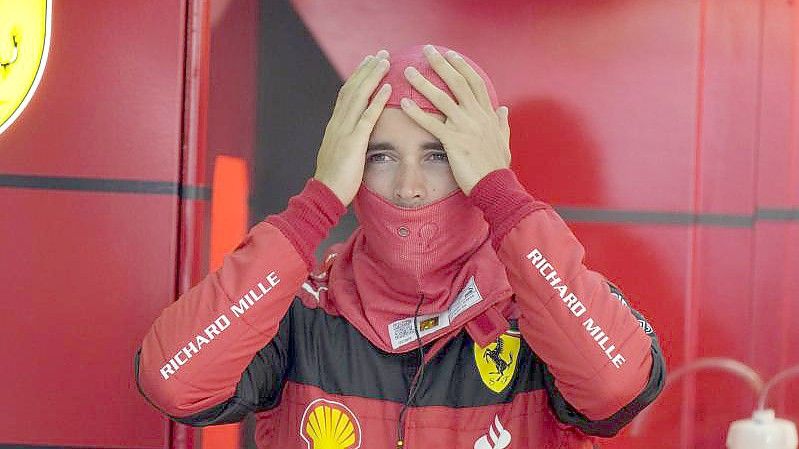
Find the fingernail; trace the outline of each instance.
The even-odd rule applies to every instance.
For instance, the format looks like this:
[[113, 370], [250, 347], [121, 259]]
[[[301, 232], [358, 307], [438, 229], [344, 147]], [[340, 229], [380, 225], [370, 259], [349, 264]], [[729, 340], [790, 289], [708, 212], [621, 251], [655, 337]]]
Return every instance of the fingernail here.
[[418, 73], [418, 72], [414, 67], [410, 66], [409, 66], [405, 69], [404, 73], [409, 76], [412, 76]]

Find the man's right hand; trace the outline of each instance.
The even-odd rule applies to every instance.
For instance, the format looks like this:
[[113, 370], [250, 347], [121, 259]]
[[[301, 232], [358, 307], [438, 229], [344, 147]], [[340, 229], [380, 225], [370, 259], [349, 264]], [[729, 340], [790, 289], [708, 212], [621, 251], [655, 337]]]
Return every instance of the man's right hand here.
[[367, 101], [389, 69], [388, 51], [382, 50], [374, 56], [368, 55], [340, 89], [331, 118], [327, 125], [317, 158], [317, 164], [314, 178], [323, 183], [332, 190], [345, 206], [349, 205], [358, 192], [363, 176], [366, 150], [370, 136], [375, 124], [382, 112], [391, 92], [391, 85], [385, 84], [378, 92], [367, 107]]

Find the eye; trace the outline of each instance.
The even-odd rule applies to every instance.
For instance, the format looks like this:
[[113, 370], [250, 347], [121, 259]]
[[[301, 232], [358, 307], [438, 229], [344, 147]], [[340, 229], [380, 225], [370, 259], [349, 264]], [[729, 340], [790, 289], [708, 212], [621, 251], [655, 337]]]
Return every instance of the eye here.
[[368, 155], [366, 159], [367, 163], [376, 162], [386, 162], [389, 160], [389, 156], [385, 153], [374, 153], [370, 155]]
[[430, 155], [431, 159], [438, 161], [448, 162], [448, 158], [446, 153], [444, 152], [435, 152]]

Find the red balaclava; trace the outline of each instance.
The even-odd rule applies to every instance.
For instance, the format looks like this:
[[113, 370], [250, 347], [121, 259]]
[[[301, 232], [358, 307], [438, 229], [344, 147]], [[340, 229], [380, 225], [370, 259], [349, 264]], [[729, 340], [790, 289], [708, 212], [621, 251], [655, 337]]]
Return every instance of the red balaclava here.
[[[460, 189], [435, 202], [416, 209], [400, 208], [369, 189], [362, 183], [353, 204], [360, 225], [346, 241], [330, 248], [325, 259], [329, 266], [328, 301], [375, 345], [388, 352], [404, 352], [416, 348], [416, 330], [420, 331], [423, 343], [457, 331], [481, 315], [490, 317], [494, 323], [512, 294], [504, 269], [490, 243], [489, 228], [481, 210], [474, 206]], [[411, 98], [425, 111], [441, 113], [405, 79], [403, 71], [411, 64], [427, 79], [456, 99], [446, 84], [429, 64], [422, 50], [422, 44], [391, 54], [391, 67], [381, 83], [390, 83], [393, 91], [385, 107], [400, 108], [401, 97]], [[484, 80], [494, 109], [499, 107], [493, 85], [483, 70], [467, 57], [462, 55]], [[412, 323], [418, 306], [419, 328], [414, 331]], [[435, 46], [442, 55], [450, 49], [442, 46]], [[484, 342], [495, 335], [482, 335]]]

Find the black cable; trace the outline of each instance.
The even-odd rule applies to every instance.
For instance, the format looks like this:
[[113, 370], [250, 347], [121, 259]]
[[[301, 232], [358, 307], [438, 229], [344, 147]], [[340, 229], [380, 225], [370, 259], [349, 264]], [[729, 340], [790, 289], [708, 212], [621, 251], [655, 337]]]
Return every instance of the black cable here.
[[422, 381], [424, 372], [424, 353], [417, 323], [420, 307], [424, 300], [424, 296], [422, 293], [414, 313], [413, 325], [418, 345], [419, 357], [420, 363], [415, 374], [410, 388], [409, 395], [400, 413], [398, 421], [397, 438], [397, 449], [404, 448], [404, 416], [406, 411], [416, 394]]

